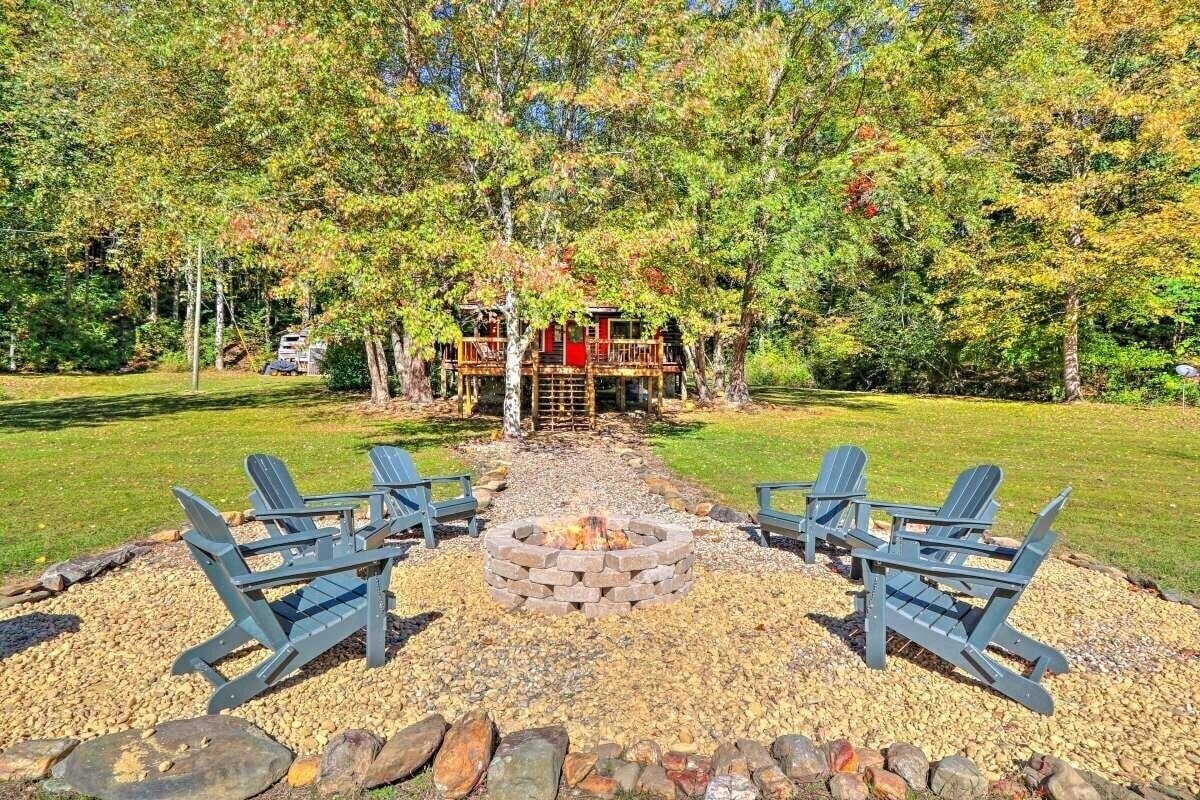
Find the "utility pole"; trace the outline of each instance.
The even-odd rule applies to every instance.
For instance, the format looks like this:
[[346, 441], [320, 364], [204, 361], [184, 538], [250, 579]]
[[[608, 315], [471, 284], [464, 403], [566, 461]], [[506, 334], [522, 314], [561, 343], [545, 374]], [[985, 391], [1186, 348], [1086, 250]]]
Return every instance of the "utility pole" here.
[[200, 353], [200, 342], [201, 326], [200, 322], [201, 312], [202, 250], [202, 243], [197, 243], [195, 279], [195, 295], [193, 319], [192, 374], [192, 392], [199, 391]]

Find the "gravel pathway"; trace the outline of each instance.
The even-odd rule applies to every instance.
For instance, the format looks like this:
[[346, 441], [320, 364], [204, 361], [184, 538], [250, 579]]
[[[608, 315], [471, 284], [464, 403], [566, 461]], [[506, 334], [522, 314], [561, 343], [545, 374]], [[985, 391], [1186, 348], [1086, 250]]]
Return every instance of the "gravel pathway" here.
[[[747, 735], [766, 740], [793, 731], [881, 746], [900, 739], [919, 744], [934, 758], [962, 750], [996, 776], [1033, 751], [1049, 752], [1112, 778], [1154, 778], [1200, 791], [1200, 614], [1187, 606], [1163, 602], [1106, 576], [1053, 560], [1046, 563], [1013, 615], [1016, 626], [1066, 652], [1074, 671], [1045, 679], [1058, 708], [1050, 719], [1035, 714], [958, 676], [913, 646], [894, 642], [886, 670], [867, 669], [844, 559], [823, 554], [809, 567], [792, 547], [759, 548], [744, 529], [672, 511], [646, 489], [630, 460], [630, 450], [655, 467], [636, 430], [615, 424], [600, 434], [540, 437], [523, 446], [484, 441], [463, 447], [463, 456], [479, 464], [509, 463], [509, 485], [484, 516], [493, 523], [518, 517], [600, 509], [650, 515], [697, 529], [697, 583], [685, 602], [591, 623], [578, 614], [557, 618], [505, 613], [489, 600], [482, 581], [479, 540], [451, 536], [434, 552], [416, 546], [392, 578], [398, 601], [385, 667], [367, 672], [360, 639], [351, 639], [275, 690], [235, 710], [299, 752], [315, 752], [338, 730], [362, 726], [386, 736], [435, 709], [450, 718], [477, 704], [489, 708], [503, 731], [544, 724], [564, 723], [577, 744], [651, 736], [668, 745], [686, 730], [709, 752], [719, 739]], [[166, 545], [126, 568], [38, 604], [0, 611], [0, 745], [28, 737], [85, 736], [202, 713], [210, 687], [198, 676], [170, 677], [168, 667], [180, 650], [222, 628], [228, 616], [181, 545]], [[221, 666], [233, 675], [262, 657], [250, 649]], [[239, 529], [239, 537], [262, 535], [254, 524]]]

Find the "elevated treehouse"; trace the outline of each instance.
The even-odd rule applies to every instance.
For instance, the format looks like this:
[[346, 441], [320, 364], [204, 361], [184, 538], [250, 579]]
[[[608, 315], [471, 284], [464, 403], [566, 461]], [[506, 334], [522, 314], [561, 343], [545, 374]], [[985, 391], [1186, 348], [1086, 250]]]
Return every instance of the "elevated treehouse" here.
[[[593, 427], [598, 406], [608, 404], [623, 411], [631, 404], [639, 404], [649, 413], [659, 413], [663, 397], [675, 395], [681, 381], [683, 354], [679, 333], [673, 324], [655, 330], [613, 307], [592, 306], [583, 320], [551, 325], [535, 333], [521, 363], [523, 404], [536, 429], [583, 429]], [[502, 395], [507, 339], [499, 334], [504, 325], [498, 314], [476, 307], [470, 309], [469, 329], [444, 363], [456, 373], [461, 414], [469, 416], [483, 397]]]

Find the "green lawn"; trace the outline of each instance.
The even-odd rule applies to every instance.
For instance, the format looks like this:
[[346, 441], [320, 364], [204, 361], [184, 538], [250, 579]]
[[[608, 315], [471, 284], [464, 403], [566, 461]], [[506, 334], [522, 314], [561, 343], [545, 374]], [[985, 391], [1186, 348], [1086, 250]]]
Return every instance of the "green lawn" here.
[[159, 527], [179, 525], [182, 515], [169, 490], [174, 484], [189, 487], [225, 510], [246, 508], [249, 487], [241, 466], [246, 453], [261, 451], [275, 454], [287, 461], [303, 491], [314, 493], [366, 487], [370, 478], [366, 452], [373, 444], [392, 443], [410, 447], [422, 468], [435, 473], [462, 469], [446, 446], [491, 428], [487, 423], [453, 420], [425, 421], [365, 416], [354, 407], [357, 398], [328, 393], [318, 380], [213, 372], [203, 374], [200, 394], [188, 393], [188, 375], [159, 373], [119, 376], [0, 376], [0, 574], [30, 571], [42, 564], [143, 536]]
[[1034, 513], [1066, 484], [1075, 487], [1071, 501], [1056, 527], [1068, 546], [1088, 552], [1108, 563], [1139, 570], [1191, 593], [1200, 593], [1200, 414], [1194, 409], [1045, 404], [817, 391], [760, 390], [755, 399], [774, 405], [770, 410], [687, 414], [655, 429], [654, 447], [669, 466], [743, 509], [755, 506], [750, 483], [775, 479], [803, 480], [812, 475], [824, 450], [839, 443], [857, 443], [868, 452], [868, 489], [873, 498], [924, 503], [940, 501], [959, 470], [974, 463], [993, 462], [1004, 468], [998, 531], [1010, 535], [1023, 533]]

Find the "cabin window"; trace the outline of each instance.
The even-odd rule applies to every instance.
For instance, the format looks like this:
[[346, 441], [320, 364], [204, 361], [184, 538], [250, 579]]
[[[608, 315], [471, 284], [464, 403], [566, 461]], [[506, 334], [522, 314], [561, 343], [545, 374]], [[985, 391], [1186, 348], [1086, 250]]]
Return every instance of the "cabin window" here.
[[640, 320], [632, 320], [612, 319], [609, 323], [609, 334], [611, 339], [637, 339], [641, 337], [642, 329], [642, 325]]
[[585, 328], [577, 324], [570, 324], [568, 327], [568, 336], [571, 343], [581, 343], [584, 339]]

